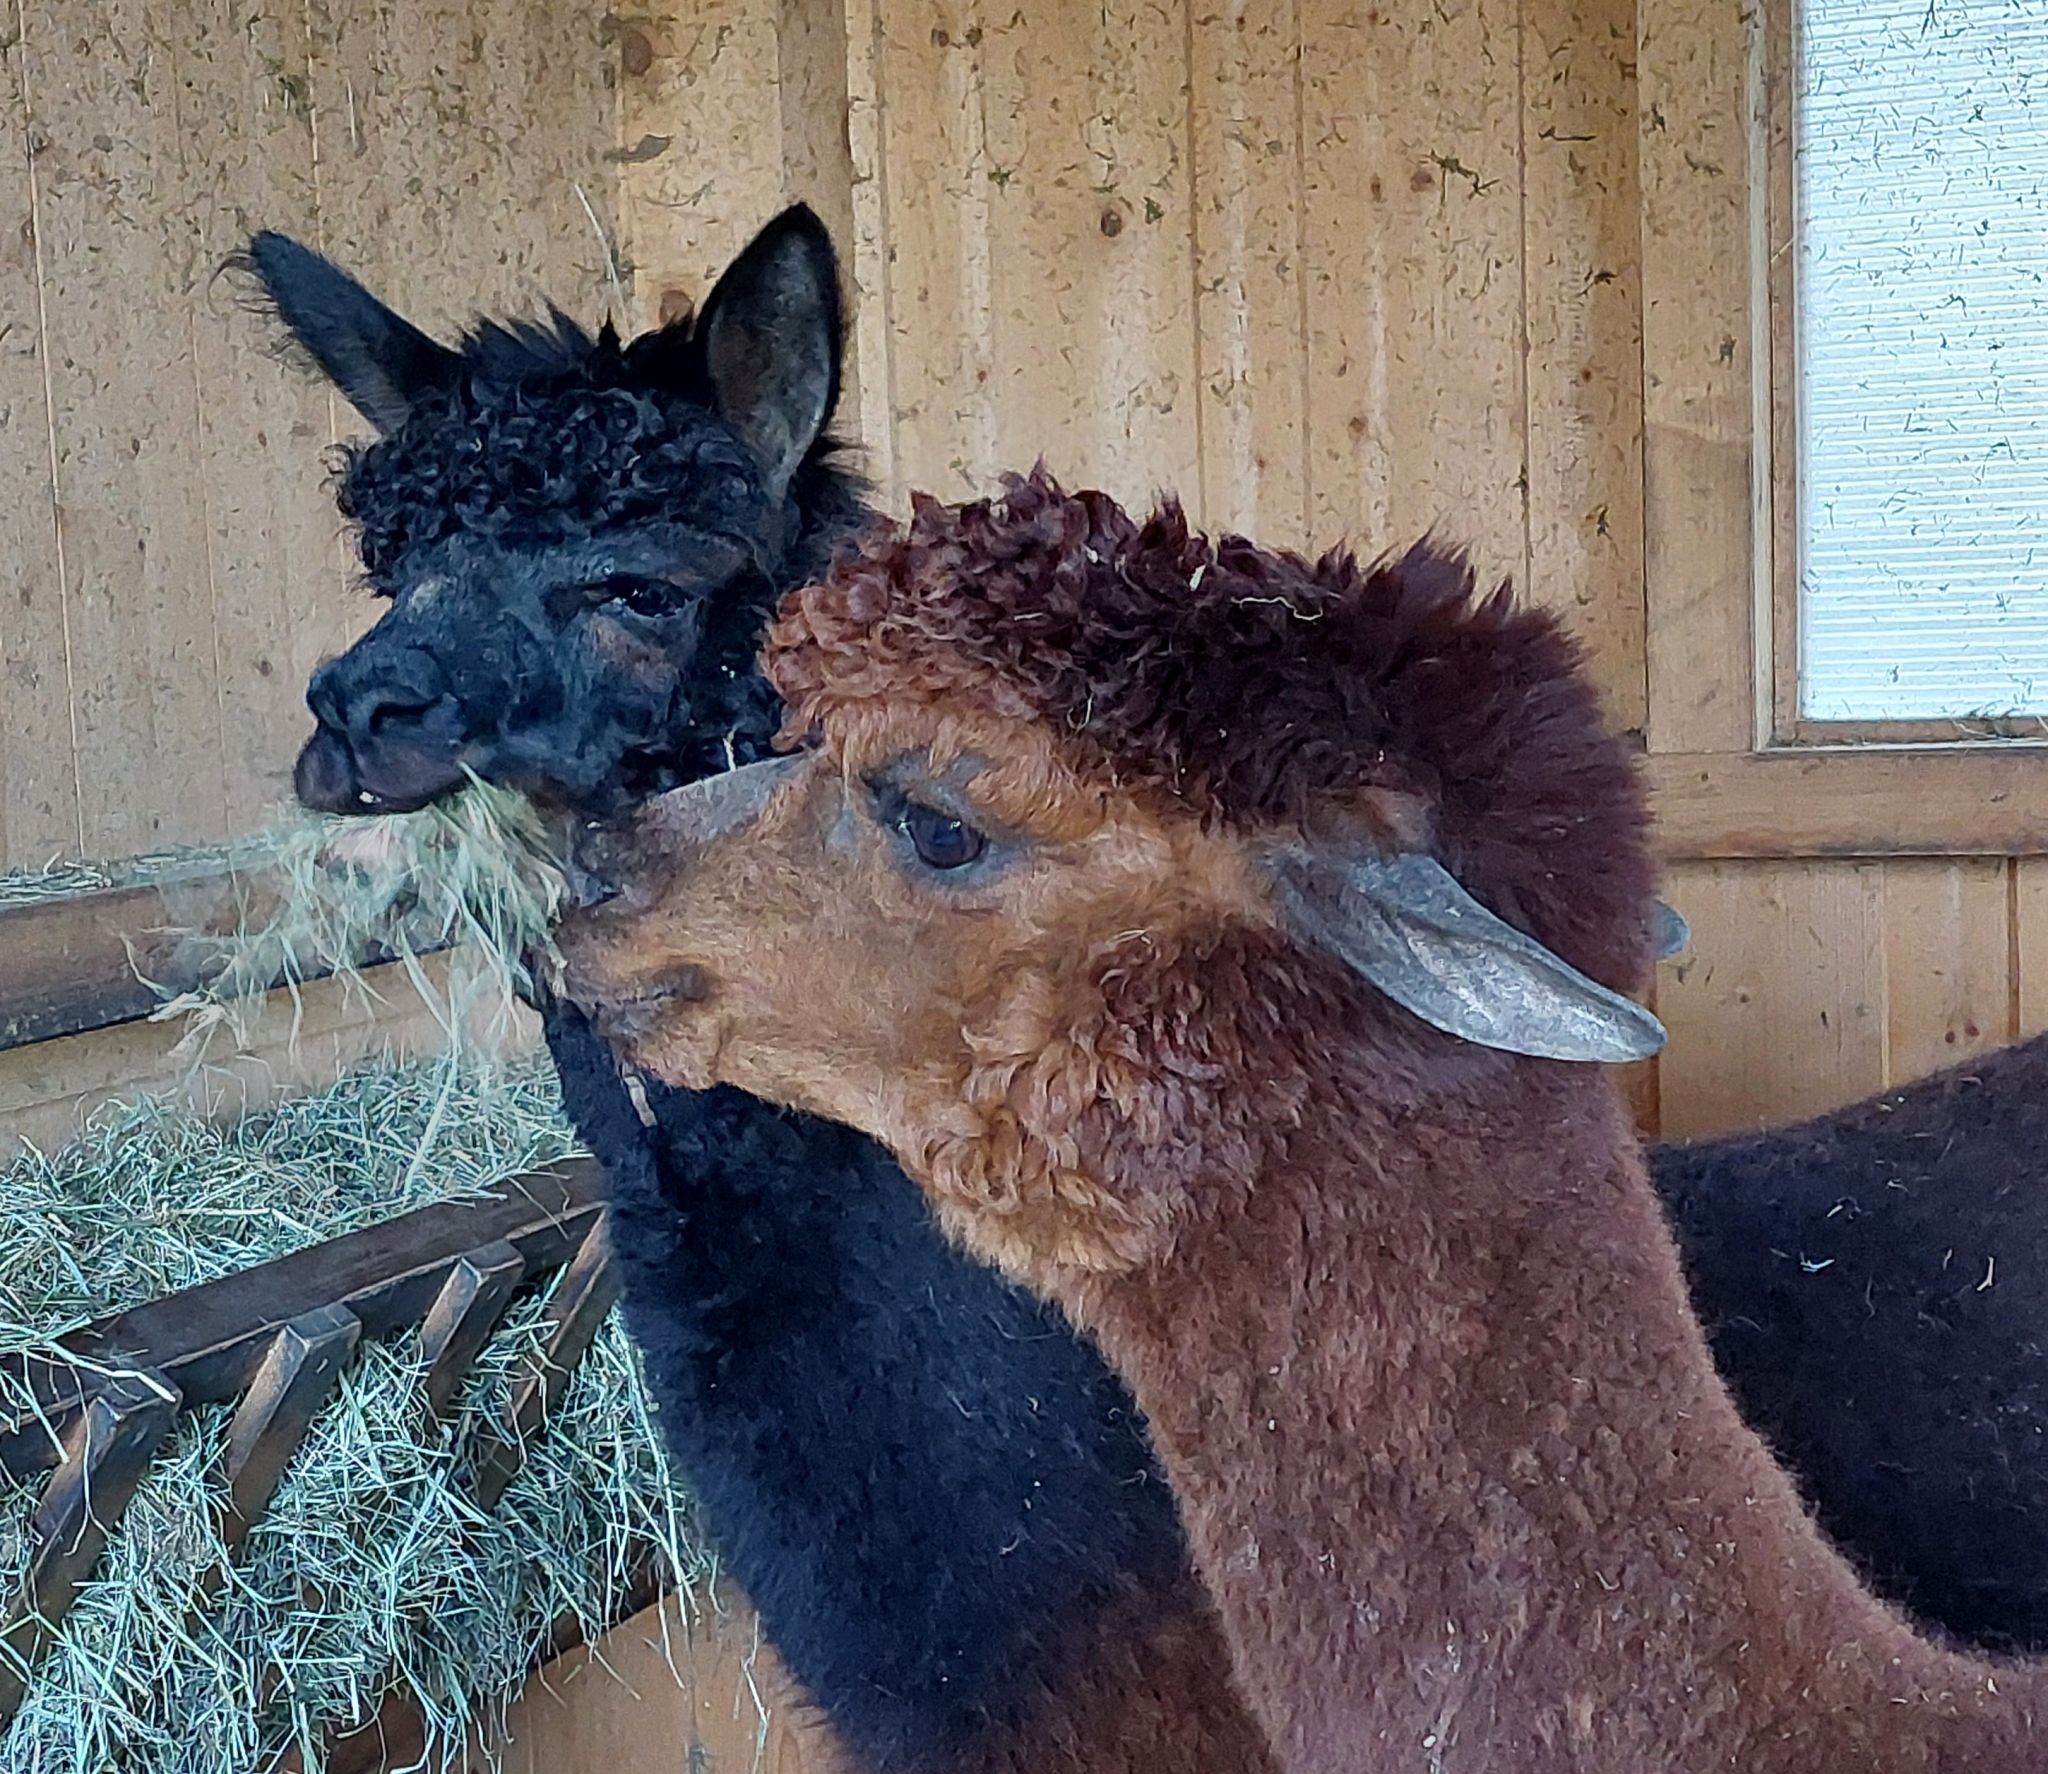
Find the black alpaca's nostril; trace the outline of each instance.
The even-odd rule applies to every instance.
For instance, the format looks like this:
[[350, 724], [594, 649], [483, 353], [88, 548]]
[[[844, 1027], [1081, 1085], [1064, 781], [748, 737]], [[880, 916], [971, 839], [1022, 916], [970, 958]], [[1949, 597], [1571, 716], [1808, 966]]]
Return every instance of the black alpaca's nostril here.
[[439, 699], [420, 700], [397, 698], [387, 698], [372, 704], [364, 723], [368, 735], [373, 738], [387, 737], [394, 729], [419, 726], [437, 705]]

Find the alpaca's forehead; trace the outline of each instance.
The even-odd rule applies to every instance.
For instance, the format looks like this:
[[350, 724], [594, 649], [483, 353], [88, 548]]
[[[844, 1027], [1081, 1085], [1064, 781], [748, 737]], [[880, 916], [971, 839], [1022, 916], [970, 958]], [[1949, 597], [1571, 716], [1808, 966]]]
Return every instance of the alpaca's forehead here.
[[397, 433], [352, 453], [344, 467], [340, 501], [359, 526], [363, 563], [373, 575], [390, 575], [414, 551], [458, 535], [516, 548], [551, 547], [633, 527], [681, 521], [722, 531], [758, 548], [768, 541], [779, 516], [744, 448], [714, 413], [692, 402], [613, 389], [453, 403], [425, 411]]

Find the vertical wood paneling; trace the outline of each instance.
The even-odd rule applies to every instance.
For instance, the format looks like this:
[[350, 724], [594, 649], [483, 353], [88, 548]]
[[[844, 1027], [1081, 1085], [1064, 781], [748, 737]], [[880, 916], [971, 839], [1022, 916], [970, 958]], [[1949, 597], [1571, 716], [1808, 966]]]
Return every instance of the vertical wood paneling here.
[[1753, 235], [1761, 214], [1751, 178], [1751, 148], [1758, 107], [1754, 8], [1725, 0], [1662, 0], [1641, 8], [1638, 111], [1641, 154], [1648, 737], [1654, 750], [1746, 751], [1754, 740], [1756, 546], [1752, 297]]
[[329, 433], [328, 395], [313, 379], [283, 364], [229, 282], [214, 280], [213, 271], [258, 226], [276, 227], [303, 239], [318, 237], [310, 74], [302, 12], [263, 0], [209, 0], [177, 10], [183, 25], [169, 47], [179, 78], [194, 250], [191, 287], [183, 292], [197, 388], [199, 466], [206, 482], [207, 549], [215, 608], [213, 672], [229, 830], [251, 830], [290, 800], [290, 766], [307, 727], [303, 689], [344, 606], [345, 582], [336, 569], [334, 538], [341, 524], [318, 464]]
[[[0, 47], [0, 485], [9, 491], [0, 501], [0, 867], [32, 866], [81, 848], [71, 727], [71, 690], [64, 590], [57, 547], [35, 210], [36, 182], [30, 159], [41, 139], [29, 121], [24, 47], [17, 38]], [[0, 11], [0, 37], [11, 37], [13, 14]]]
[[1206, 522], [1290, 547], [1314, 547], [1308, 527], [1307, 348], [1302, 258], [1304, 182], [1302, 59], [1296, 8], [1266, 0], [1191, 0], [1194, 272], [1201, 360], [1197, 379], [1202, 445], [1200, 508]]
[[1873, 1092], [1885, 1084], [1886, 978], [1885, 865], [1876, 863], [1792, 862], [1686, 865], [1671, 872], [1667, 896], [1692, 924], [1690, 955], [1662, 971], [1656, 1004], [1671, 1037], [1660, 1063], [1661, 1124], [1665, 1138], [1760, 1126], [1815, 1113]]
[[[849, 135], [849, 9], [838, 0], [781, 0], [778, 44], [784, 187], [775, 203], [761, 202], [760, 221], [782, 201], [803, 200], [819, 215], [839, 249], [843, 283], [853, 274], [855, 214]], [[859, 342], [849, 333], [842, 371], [841, 402], [833, 430], [848, 439], [858, 434], [863, 403]], [[631, 168], [625, 168], [622, 203], [631, 197]]]
[[534, 314], [549, 300], [590, 321], [615, 297], [606, 255], [584, 199], [609, 232], [616, 174], [616, 103], [606, 77], [609, 59], [595, 12], [534, 7], [516, 0], [309, 0], [324, 248], [418, 323], [446, 334], [482, 313]]
[[916, 487], [953, 497], [985, 489], [999, 469], [1026, 467], [1040, 453], [1061, 476], [1141, 500], [1155, 488], [1198, 489], [1184, 20], [1156, 3], [1094, 7], [940, 5], [917, 11], [883, 7], [867, 44], [875, 89], [883, 176], [855, 187], [864, 205], [887, 202], [885, 264], [895, 495]]
[[635, 273], [636, 325], [643, 326], [702, 298], [717, 274], [783, 200], [786, 133], [780, 95], [780, 7], [775, 0], [701, 0], [700, 4], [622, 20], [617, 28], [620, 70], [619, 179], [621, 242]]
[[60, 531], [68, 604], [83, 848], [90, 854], [119, 855], [226, 836], [227, 810], [214, 668], [216, 616], [198, 423], [190, 302], [206, 273], [192, 216], [201, 196], [183, 160], [184, 101], [171, 44], [176, 25], [172, 0], [108, 0], [29, 13], [21, 53], [34, 109], [38, 214]]
[[335, 431], [360, 432], [314, 384], [272, 361], [270, 332], [214, 273], [251, 227], [278, 226], [315, 240], [427, 323], [445, 328], [491, 308], [531, 313], [546, 296], [594, 317], [612, 287], [591, 212], [608, 222], [617, 175], [614, 108], [597, 14], [555, 15], [514, 0], [398, 0], [334, 9], [264, 0], [34, 0], [0, 52], [7, 162], [0, 193], [0, 466], [17, 492], [0, 524], [0, 553], [12, 590], [0, 642], [0, 868], [34, 865], [61, 851], [110, 856], [211, 840], [256, 823], [286, 790], [307, 673], [375, 614], [342, 588], [342, 549], [320, 453]]
[[1430, 6], [1364, 5], [1345, 0], [1303, 0], [1302, 11], [1311, 526], [1320, 541], [1352, 535], [1371, 547], [1405, 544], [1430, 527], [1470, 547], [1484, 576], [1527, 579], [1527, 509], [1519, 8], [1515, 0], [1446, 0]]
[[1635, 8], [1632, 0], [1523, 0], [1525, 235], [1528, 346], [1529, 590], [1535, 600], [1563, 614], [1587, 645], [1613, 721], [1638, 730], [1646, 721], [1641, 360], [1640, 198], [1634, 88]]
[[2048, 1031], [2048, 858], [2020, 858], [2012, 863], [2011, 901], [2012, 1012], [2016, 1036], [2023, 1039]]
[[1894, 860], [1884, 866], [1885, 926], [1886, 1085], [1900, 1084], [2005, 1043], [2015, 1036], [2010, 969], [2009, 864], [2000, 858]]

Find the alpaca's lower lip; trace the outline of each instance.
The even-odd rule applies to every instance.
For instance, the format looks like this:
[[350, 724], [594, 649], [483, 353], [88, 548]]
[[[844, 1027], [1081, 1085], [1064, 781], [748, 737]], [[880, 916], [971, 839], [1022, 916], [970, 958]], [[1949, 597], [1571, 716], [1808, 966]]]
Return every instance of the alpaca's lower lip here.
[[465, 785], [469, 779], [458, 757], [396, 750], [365, 758], [352, 749], [345, 737], [322, 727], [305, 744], [294, 769], [294, 788], [300, 803], [313, 810], [342, 816], [415, 812]]

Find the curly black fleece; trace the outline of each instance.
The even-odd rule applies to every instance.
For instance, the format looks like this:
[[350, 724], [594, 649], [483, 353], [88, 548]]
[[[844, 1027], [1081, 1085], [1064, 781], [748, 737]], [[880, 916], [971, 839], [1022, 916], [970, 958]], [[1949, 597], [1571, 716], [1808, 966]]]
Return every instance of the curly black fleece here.
[[[511, 547], [541, 548], [629, 525], [699, 512], [714, 516], [750, 507], [761, 499], [755, 465], [733, 434], [707, 418], [710, 403], [700, 358], [653, 332], [623, 346], [609, 322], [593, 337], [556, 310], [547, 326], [479, 324], [461, 344], [470, 373], [457, 387], [428, 396], [397, 434], [336, 449], [337, 504], [356, 529], [359, 556], [373, 587], [387, 581], [406, 555], [464, 532]], [[837, 447], [828, 444], [812, 455], [790, 490], [790, 505], [814, 519], [843, 517], [853, 510], [851, 479], [836, 467]], [[807, 571], [823, 564], [819, 555], [803, 562]]]
[[[574, 1018], [556, 1010], [547, 1027], [572, 1115], [612, 1177], [629, 1323], [645, 1348], [664, 1435], [734, 1575], [760, 1607], [767, 1632], [860, 1764], [878, 1770], [951, 1770], [1073, 1676], [1063, 1665], [1099, 1597], [1163, 1590], [1184, 1566], [1177, 1524], [1129, 1404], [1088, 1344], [939, 1239], [910, 1184], [870, 1141], [730, 1094], [652, 1093], [659, 1127], [642, 1129], [606, 1055]], [[1973, 1090], [1928, 1085], [1882, 1116], [1868, 1109], [1802, 1130], [1654, 1155], [1725, 1370], [1745, 1407], [1788, 1455], [1830, 1527], [1896, 1598], [1985, 1643], [2048, 1648], [2048, 1315], [2034, 1268], [2001, 1259], [1998, 1285], [1962, 1299], [1935, 1250], [1977, 1253], [1979, 1227], [2014, 1232], [2028, 1217], [2014, 1180], [2039, 1169], [2040, 1138], [1994, 1133], [2020, 1105], [2048, 1103], [2048, 1045]], [[627, 349], [556, 325], [503, 336], [532, 359], [350, 458], [343, 486], [373, 576], [464, 526], [537, 545], [574, 527], [677, 515], [676, 488], [702, 488], [701, 463], [675, 440], [704, 434], [706, 411], [635, 392]], [[748, 670], [760, 603], [719, 613], [689, 671], [703, 703], [727, 705], [741, 762], [766, 750], [778, 711]], [[853, 495], [821, 454], [791, 491], [807, 538], [781, 565], [783, 585], [810, 578]], [[1845, 1194], [1877, 1209], [1845, 1225], [1829, 1211]], [[1901, 1214], [1881, 1178], [1907, 1180], [1913, 1209]], [[1836, 1266], [1814, 1273], [1797, 1259], [1825, 1249]], [[700, 774], [712, 761], [696, 748], [678, 767]]]

